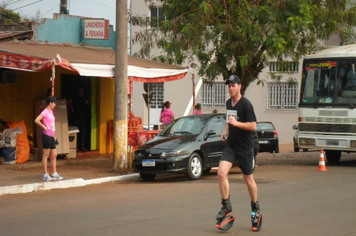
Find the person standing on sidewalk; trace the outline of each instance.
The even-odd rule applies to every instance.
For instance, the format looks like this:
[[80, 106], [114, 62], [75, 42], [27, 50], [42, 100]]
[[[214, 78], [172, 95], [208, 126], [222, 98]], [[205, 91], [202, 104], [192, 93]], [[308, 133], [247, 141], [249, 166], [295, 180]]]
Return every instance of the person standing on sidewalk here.
[[[57, 101], [55, 97], [48, 96], [42, 103], [41, 109], [43, 109], [41, 113], [37, 117], [35, 120], [36, 124], [43, 129], [42, 138], [43, 151], [42, 164], [43, 169], [44, 173], [43, 180], [48, 181], [59, 180], [64, 178], [58, 174], [56, 168], [56, 162], [57, 154], [56, 149], [55, 128], [55, 118], [53, 112], [55, 106]], [[52, 156], [51, 160], [51, 164], [53, 171], [52, 177], [48, 175], [47, 168], [47, 161], [50, 155]]]
[[232, 212], [230, 200], [228, 174], [233, 165], [238, 161], [245, 183], [246, 183], [251, 200], [252, 214], [251, 212], [252, 230], [256, 231], [260, 230], [262, 214], [260, 214], [260, 210], [257, 192], [257, 186], [253, 176], [253, 172], [255, 167], [254, 150], [256, 122], [256, 117], [254, 111], [253, 106], [249, 100], [241, 95], [241, 81], [239, 77], [235, 75], [231, 75], [224, 84], [228, 85], [228, 90], [231, 98], [226, 101], [227, 119], [225, 129], [221, 136], [223, 142], [226, 142], [220, 162], [218, 172], [219, 187], [222, 198], [222, 207], [216, 218], [220, 222]]

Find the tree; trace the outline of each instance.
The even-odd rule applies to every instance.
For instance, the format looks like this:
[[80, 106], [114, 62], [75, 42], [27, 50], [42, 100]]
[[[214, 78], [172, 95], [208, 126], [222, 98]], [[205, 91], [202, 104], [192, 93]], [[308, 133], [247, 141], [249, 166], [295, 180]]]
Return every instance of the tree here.
[[21, 19], [20, 15], [16, 13], [11, 10], [6, 9], [2, 7], [0, 7], [0, 16], [4, 17], [6, 19], [6, 23], [9, 24], [17, 24], [19, 23]]
[[[323, 41], [327, 39], [334, 34], [338, 34], [342, 44], [352, 42], [355, 38], [353, 27], [356, 23], [356, 7], [347, 0], [211, 0], [161, 0], [161, 10], [165, 13], [157, 19], [158, 23], [137, 34], [132, 42], [141, 44], [141, 49], [137, 54], [142, 57], [151, 57], [152, 48], [156, 47], [161, 50], [160, 54], [152, 59], [175, 64], [190, 63], [190, 67], [195, 67], [194, 61], [196, 60], [200, 63], [199, 74], [204, 77], [207, 82], [212, 81], [220, 75], [225, 79], [231, 74], [236, 74], [242, 79], [242, 93], [253, 80], [257, 79], [260, 72], [266, 65], [268, 57], [282, 60], [288, 57], [296, 61], [302, 56], [316, 49], [320, 49]], [[148, 25], [149, 19], [135, 16], [131, 18], [133, 24], [143, 26]], [[156, 7], [151, 3], [150, 7]]]

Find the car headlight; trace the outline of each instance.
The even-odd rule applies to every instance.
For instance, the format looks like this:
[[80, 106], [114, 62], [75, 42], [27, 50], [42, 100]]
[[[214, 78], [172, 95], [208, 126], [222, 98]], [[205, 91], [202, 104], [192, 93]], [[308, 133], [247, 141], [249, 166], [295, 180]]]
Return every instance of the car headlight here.
[[160, 158], [167, 158], [177, 156], [188, 154], [189, 154], [188, 151], [184, 151], [180, 150], [179, 151], [169, 152], [163, 152], [160, 154]]
[[299, 144], [302, 145], [313, 145], [314, 147], [315, 143], [315, 139], [305, 138], [300, 138], [299, 140]]
[[143, 155], [142, 153], [137, 153], [136, 155], [135, 153], [135, 158], [140, 159], [142, 159]]
[[352, 140], [350, 143], [350, 145], [353, 149], [354, 148], [356, 147], [356, 141]]

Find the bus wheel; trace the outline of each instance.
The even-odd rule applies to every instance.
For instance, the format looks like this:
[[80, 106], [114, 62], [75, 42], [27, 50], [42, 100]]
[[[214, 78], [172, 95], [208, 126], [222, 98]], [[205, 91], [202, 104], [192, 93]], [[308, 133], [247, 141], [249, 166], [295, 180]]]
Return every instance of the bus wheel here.
[[340, 161], [341, 155], [341, 151], [329, 150], [324, 151], [326, 152], [326, 158], [329, 163], [338, 163]]

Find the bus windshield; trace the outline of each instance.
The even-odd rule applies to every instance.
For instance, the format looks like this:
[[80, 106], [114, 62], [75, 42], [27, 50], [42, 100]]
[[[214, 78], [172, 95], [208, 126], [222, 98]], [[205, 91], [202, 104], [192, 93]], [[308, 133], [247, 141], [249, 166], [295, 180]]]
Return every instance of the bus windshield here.
[[356, 59], [318, 59], [305, 60], [303, 64], [303, 73], [300, 105], [327, 106], [356, 106]]

